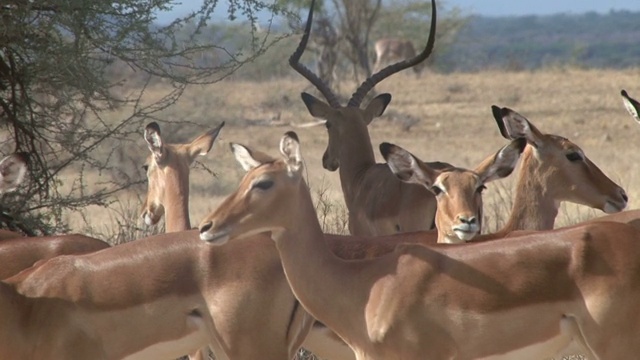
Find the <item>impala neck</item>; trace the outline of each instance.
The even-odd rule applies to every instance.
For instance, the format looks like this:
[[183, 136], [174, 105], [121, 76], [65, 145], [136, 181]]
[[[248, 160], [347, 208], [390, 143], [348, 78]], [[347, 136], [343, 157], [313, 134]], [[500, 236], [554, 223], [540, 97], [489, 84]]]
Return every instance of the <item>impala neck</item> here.
[[358, 120], [353, 120], [353, 124], [351, 124], [352, 135], [343, 140], [340, 146], [340, 167], [339, 169], [341, 184], [347, 206], [350, 206], [360, 186], [360, 182], [367, 170], [374, 166], [376, 163], [369, 133], [366, 124]]
[[[283, 231], [272, 233], [278, 249], [286, 277], [296, 297], [313, 316], [322, 315], [322, 320], [330, 327], [343, 324], [353, 326], [355, 321], [345, 319], [346, 314], [359, 315], [363, 312], [356, 307], [357, 300], [352, 298], [346, 300], [345, 295], [352, 291], [353, 282], [357, 282], [357, 273], [352, 273], [346, 262], [339, 259], [331, 252], [326, 243], [315, 211], [307, 185], [302, 180], [297, 194], [293, 195], [296, 217], [289, 220]], [[334, 328], [340, 334], [340, 328]], [[341, 279], [335, 282], [330, 279]]]
[[545, 167], [535, 155], [532, 146], [528, 144], [521, 157], [521, 163], [517, 183], [515, 197], [510, 217], [507, 223], [500, 232], [505, 233], [517, 230], [546, 230], [553, 229], [560, 203], [556, 201], [550, 192], [552, 185], [549, 180], [550, 176], [549, 169]]
[[176, 232], [191, 229], [189, 213], [189, 168], [184, 169], [176, 168], [172, 166], [168, 166], [164, 169], [165, 185], [164, 190], [163, 203], [165, 210], [165, 222], [166, 232]]

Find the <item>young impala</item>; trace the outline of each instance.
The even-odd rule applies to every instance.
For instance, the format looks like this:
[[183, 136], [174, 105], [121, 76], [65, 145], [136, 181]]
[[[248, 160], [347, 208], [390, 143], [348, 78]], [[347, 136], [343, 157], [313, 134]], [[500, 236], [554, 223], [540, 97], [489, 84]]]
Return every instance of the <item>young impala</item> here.
[[[165, 232], [172, 232], [183, 231], [191, 228], [189, 212], [189, 187], [190, 167], [197, 157], [206, 155], [211, 149], [225, 122], [199, 136], [190, 143], [180, 144], [165, 143], [162, 137], [159, 125], [155, 122], [151, 122], [145, 127], [144, 138], [151, 153], [144, 167], [147, 173], [148, 185], [147, 195], [144, 202], [141, 216], [147, 226], [156, 225], [164, 215], [165, 217]], [[188, 355], [191, 360], [203, 360], [209, 357], [207, 349], [201, 349], [195, 353]]]

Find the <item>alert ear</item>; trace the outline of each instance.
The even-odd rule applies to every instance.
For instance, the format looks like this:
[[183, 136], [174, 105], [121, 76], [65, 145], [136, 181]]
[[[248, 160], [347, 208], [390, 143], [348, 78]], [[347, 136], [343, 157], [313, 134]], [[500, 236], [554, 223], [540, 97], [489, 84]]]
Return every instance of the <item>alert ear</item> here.
[[386, 109], [392, 98], [391, 94], [384, 93], [377, 96], [373, 99], [371, 101], [366, 107], [365, 112], [367, 115], [365, 118], [367, 122], [367, 126], [373, 119], [382, 115]]
[[301, 154], [300, 148], [299, 139], [296, 133], [292, 131], [288, 131], [282, 138], [280, 142], [280, 151], [284, 158], [287, 164], [290, 175], [291, 174], [299, 173], [303, 166], [303, 160]]
[[511, 174], [515, 168], [522, 152], [527, 144], [526, 140], [523, 138], [519, 138], [514, 140], [509, 144], [500, 149], [497, 153], [487, 158], [474, 170], [479, 176], [482, 183], [486, 183], [503, 178]]
[[640, 123], [640, 103], [634, 99], [629, 96], [625, 90], [621, 90], [621, 95], [623, 98], [623, 103], [625, 107], [629, 113], [636, 121]]
[[335, 112], [335, 109], [328, 104], [310, 94], [305, 92], [301, 93], [301, 97], [309, 112], [313, 117], [323, 119], [330, 119]]
[[14, 154], [6, 157], [0, 161], [0, 194], [13, 191], [24, 181], [27, 170], [27, 159], [26, 154]]
[[151, 122], [145, 127], [144, 134], [144, 138], [147, 143], [149, 149], [157, 162], [161, 160], [163, 153], [163, 142], [159, 125], [155, 122]]
[[499, 109], [495, 104], [492, 108], [493, 115], [498, 124], [502, 135], [509, 140], [514, 140], [518, 138], [525, 138], [529, 144], [535, 147], [540, 147], [543, 143], [543, 134], [527, 119], [513, 110], [505, 107]]
[[406, 150], [396, 145], [384, 142], [380, 146], [380, 151], [394, 175], [404, 182], [418, 184], [424, 186], [430, 191], [440, 172], [430, 167]]
[[188, 148], [189, 154], [192, 160], [197, 156], [202, 156], [207, 154], [211, 149], [214, 142], [218, 136], [222, 128], [225, 124], [224, 120], [215, 128], [200, 136], [194, 140], [187, 146]]
[[243, 145], [235, 143], [230, 143], [230, 147], [236, 159], [241, 166], [246, 172], [261, 165], [263, 162], [256, 159], [254, 157], [251, 150], [247, 147]]

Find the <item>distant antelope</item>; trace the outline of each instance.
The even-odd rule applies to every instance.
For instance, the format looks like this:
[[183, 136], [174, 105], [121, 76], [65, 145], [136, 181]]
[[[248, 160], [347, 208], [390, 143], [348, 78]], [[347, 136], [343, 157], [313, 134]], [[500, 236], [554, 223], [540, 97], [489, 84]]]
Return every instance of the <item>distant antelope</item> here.
[[[400, 61], [412, 58], [416, 56], [416, 51], [411, 41], [398, 38], [383, 38], [376, 41], [374, 46], [376, 55], [376, 60], [373, 71], [374, 73], [380, 70], [382, 67], [391, 63]], [[424, 67], [425, 62], [421, 62], [411, 68], [419, 76]]]

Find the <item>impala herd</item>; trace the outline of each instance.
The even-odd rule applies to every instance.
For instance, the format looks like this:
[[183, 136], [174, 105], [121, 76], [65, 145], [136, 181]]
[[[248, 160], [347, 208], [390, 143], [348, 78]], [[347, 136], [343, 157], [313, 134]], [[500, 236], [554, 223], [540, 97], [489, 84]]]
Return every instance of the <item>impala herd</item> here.
[[[304, 176], [303, 146], [295, 132], [287, 132], [280, 141], [278, 158], [239, 143], [231, 143], [232, 152], [246, 174], [235, 191], [192, 231], [189, 215], [189, 171], [194, 159], [209, 152], [224, 123], [185, 144], [165, 143], [158, 124], [150, 123], [143, 132], [150, 154], [145, 165], [149, 188], [141, 216], [146, 225], [154, 225], [164, 216], [167, 233], [111, 247], [106, 242], [79, 234], [26, 238], [9, 231], [0, 231], [0, 337], [0, 359], [172, 359], [188, 354], [191, 359], [205, 359], [210, 349], [217, 359], [293, 359], [301, 346], [326, 359], [524, 359], [541, 360], [556, 356], [570, 347], [590, 359], [632, 359], [640, 353], [640, 210], [623, 211], [629, 199], [623, 189], [606, 176], [577, 145], [562, 136], [543, 133], [528, 119], [508, 107], [491, 107], [500, 132], [510, 142], [470, 170], [441, 162], [424, 162], [398, 145], [383, 142], [379, 149], [387, 164], [376, 163], [367, 125], [384, 113], [392, 95], [378, 94], [361, 109], [361, 103], [377, 83], [397, 72], [423, 64], [434, 48], [437, 9], [433, 0], [429, 41], [420, 53], [388, 39], [386, 47], [403, 46], [406, 58], [381, 69], [362, 83], [344, 107], [326, 83], [299, 62], [309, 38], [313, 14], [313, 2], [302, 39], [288, 63], [315, 86], [327, 102], [303, 92], [302, 99], [310, 114], [328, 129], [328, 145], [321, 164], [329, 171], [338, 170], [349, 218], [350, 235], [323, 234]], [[482, 234], [482, 193], [487, 183], [510, 175], [520, 163], [512, 211], [503, 229], [493, 234]], [[561, 202], [571, 202], [602, 210], [609, 215], [566, 228], [553, 229]], [[25, 154], [13, 154], [0, 161], [0, 194], [16, 189], [27, 175]], [[637, 121], [640, 104], [622, 90], [623, 104]]]

